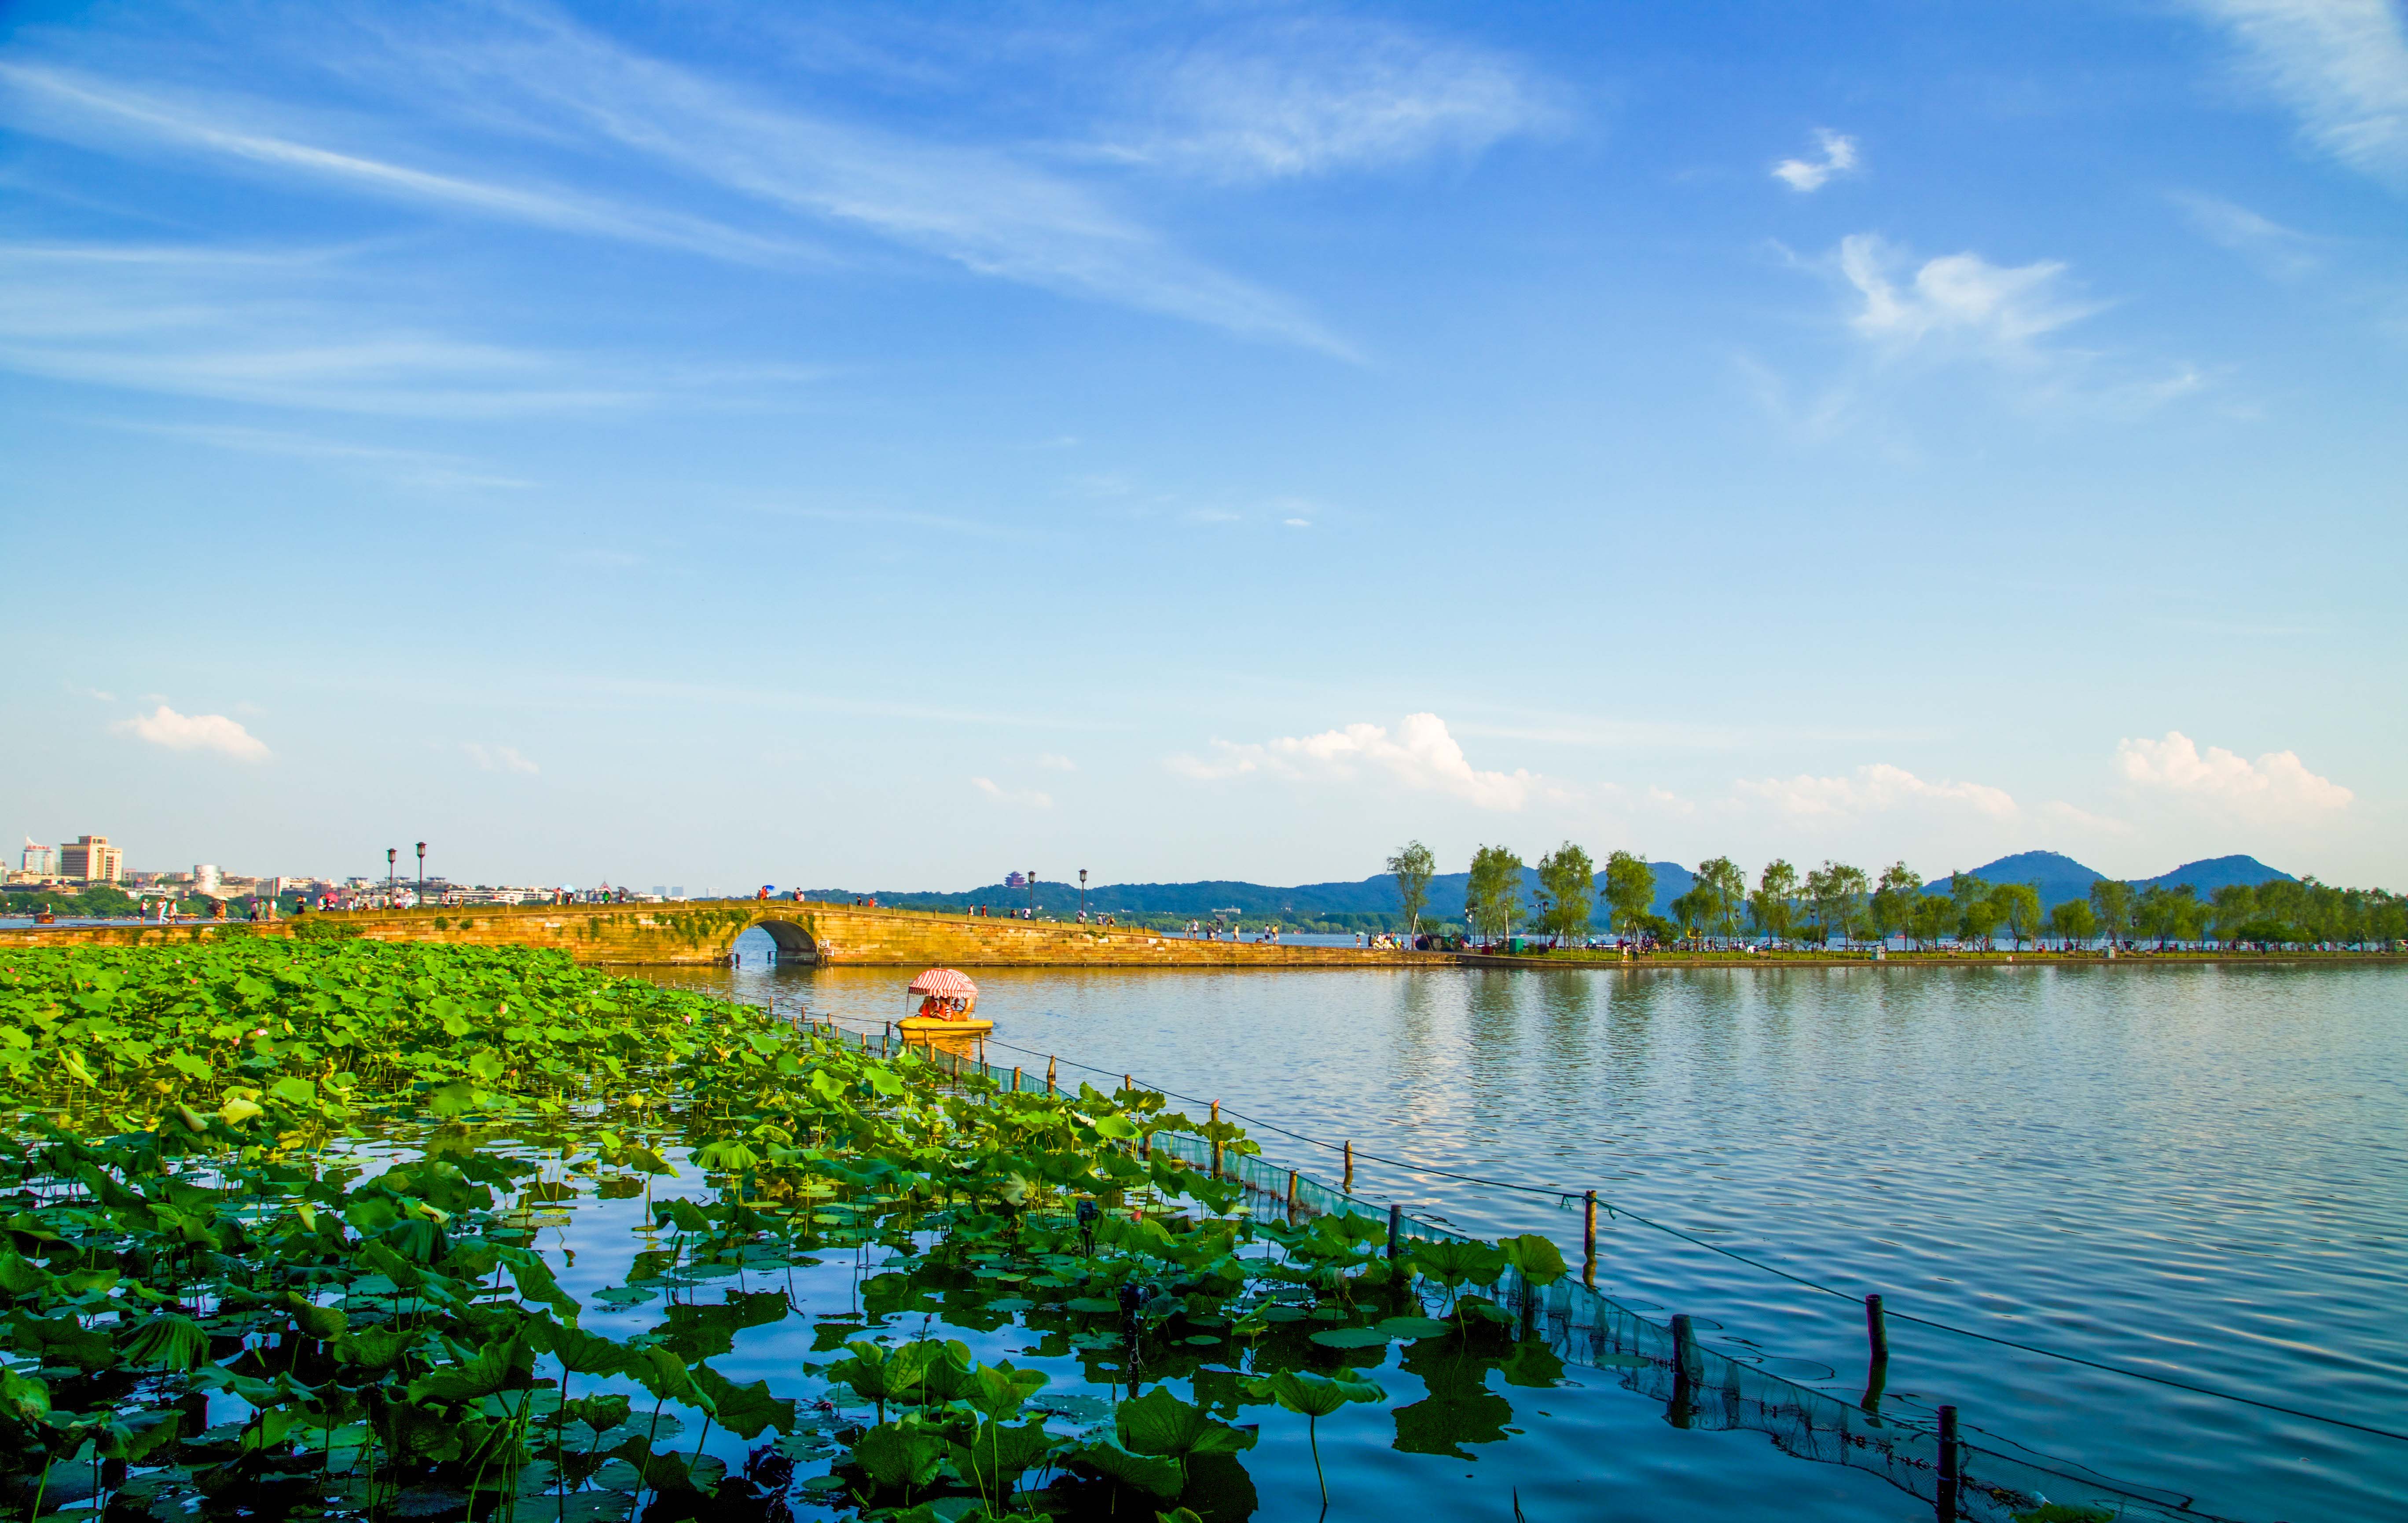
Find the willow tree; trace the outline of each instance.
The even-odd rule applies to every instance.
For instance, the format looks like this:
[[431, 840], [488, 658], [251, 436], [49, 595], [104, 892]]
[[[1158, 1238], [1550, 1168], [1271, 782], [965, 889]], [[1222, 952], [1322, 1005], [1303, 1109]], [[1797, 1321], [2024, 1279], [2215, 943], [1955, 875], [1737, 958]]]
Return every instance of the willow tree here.
[[1798, 888], [1798, 875], [1794, 867], [1784, 860], [1775, 860], [1765, 867], [1759, 878], [1759, 887], [1749, 898], [1748, 906], [1752, 919], [1761, 932], [1777, 942], [1786, 939], [1793, 922], [1795, 898]]
[[2042, 903], [2037, 886], [2030, 884], [2002, 884], [1993, 890], [1990, 897], [1999, 909], [2000, 922], [2006, 926], [2016, 948], [2020, 950], [2026, 939], [2037, 942], [2042, 927]]
[[1849, 939], [1870, 882], [1862, 869], [1827, 860], [1821, 869], [1808, 873], [1805, 890], [1824, 944], [1828, 947], [1836, 927], [1842, 940]]
[[1624, 849], [1611, 852], [1605, 870], [1603, 890], [1612, 923], [1635, 932], [1642, 923], [1653, 906], [1656, 884], [1652, 869], [1643, 859]]
[[1596, 872], [1595, 863], [1584, 848], [1567, 841], [1553, 853], [1542, 857], [1535, 869], [1548, 904], [1541, 928], [1557, 938], [1577, 938], [1586, 934], [1591, 919]]
[[2098, 930], [2097, 916], [2087, 900], [2075, 899], [2062, 902], [2053, 907], [2049, 916], [2049, 928], [2069, 950], [2075, 945], [2086, 944], [2096, 936]]
[[1434, 856], [1425, 845], [1414, 839], [1386, 860], [1386, 868], [1396, 877], [1403, 912], [1409, 922], [1409, 934], [1418, 934], [1418, 916], [1427, 903], [1429, 884], [1434, 876], [1436, 865]]
[[1885, 943], [1894, 933], [1911, 933], [1916, 903], [1923, 895], [1923, 878], [1899, 861], [1883, 872], [1870, 903], [1870, 919]]
[[1525, 865], [1516, 853], [1506, 847], [1482, 845], [1474, 853], [1467, 884], [1466, 902], [1467, 921], [1477, 931], [1493, 939], [1508, 934], [1520, 913], [1519, 893]]
[[2123, 881], [2103, 878], [2093, 881], [2088, 896], [2103, 933], [2112, 941], [2121, 941], [2131, 928], [2133, 892], [2131, 884]]
[[1726, 944], [1736, 935], [1737, 919], [1745, 907], [1747, 892], [1744, 874], [1735, 861], [1727, 857], [1716, 857], [1700, 863], [1696, 872], [1696, 885], [1692, 891], [1706, 894], [1705, 918], [1709, 922], [1720, 926]]

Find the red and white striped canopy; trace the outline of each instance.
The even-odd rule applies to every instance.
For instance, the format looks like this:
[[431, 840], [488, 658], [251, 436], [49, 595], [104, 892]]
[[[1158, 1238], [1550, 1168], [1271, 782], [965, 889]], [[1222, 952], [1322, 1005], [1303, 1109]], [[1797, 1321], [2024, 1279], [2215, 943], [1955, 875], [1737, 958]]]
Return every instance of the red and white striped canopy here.
[[978, 989], [972, 980], [957, 971], [948, 968], [934, 968], [922, 973], [908, 987], [908, 993], [921, 995], [957, 996], [975, 997]]

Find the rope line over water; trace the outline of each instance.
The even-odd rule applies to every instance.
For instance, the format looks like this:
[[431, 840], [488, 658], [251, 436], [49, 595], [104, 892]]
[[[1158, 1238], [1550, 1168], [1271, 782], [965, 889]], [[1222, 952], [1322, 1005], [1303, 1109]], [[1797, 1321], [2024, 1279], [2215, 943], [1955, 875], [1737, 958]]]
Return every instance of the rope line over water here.
[[[1885, 1308], [1890, 1318], [2114, 1374], [2407, 1444], [2407, 1433], [2155, 1374]], [[1599, 1198], [1598, 1203], [1616, 1217], [1624, 1217], [1750, 1267], [1853, 1304], [1862, 1304], [1863, 1298], [1814, 1281], [1703, 1239]], [[1354, 1149], [1351, 1157], [1424, 1175], [1569, 1203], [1584, 1199], [1585, 1191], [1489, 1179], [1424, 1164], [1383, 1157]], [[1334, 1144], [1224, 1107], [1221, 1114], [1246, 1125], [1334, 1153], [1346, 1151], [1345, 1145]], [[987, 1037], [979, 1038], [984, 1044], [1109, 1078], [1132, 1076]], [[1170, 1098], [1200, 1105], [1213, 1103], [1158, 1086], [1146, 1087]]]

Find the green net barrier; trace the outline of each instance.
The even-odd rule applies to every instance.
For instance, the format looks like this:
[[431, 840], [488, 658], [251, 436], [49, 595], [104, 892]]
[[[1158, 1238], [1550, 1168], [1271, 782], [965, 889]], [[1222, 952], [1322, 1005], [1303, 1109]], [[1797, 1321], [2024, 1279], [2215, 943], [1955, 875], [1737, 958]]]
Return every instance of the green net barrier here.
[[[1894, 1397], [1863, 1405], [1798, 1383], [1645, 1317], [1570, 1275], [1543, 1288], [1530, 1286], [1510, 1268], [1498, 1287], [1499, 1301], [1520, 1314], [1523, 1337], [1542, 1338], [1556, 1357], [1612, 1377], [1623, 1388], [1663, 1405], [1667, 1422], [1678, 1428], [1758, 1431], [1797, 1458], [1865, 1471], [1941, 1509], [1944, 1482], [1936, 1414]], [[2131, 1523], [2231, 1523], [2193, 1507], [2183, 1494], [2108, 1476], [1970, 1426], [1960, 1430], [1954, 1514], [1975, 1523], [2004, 1523], [2046, 1502], [2097, 1509]], [[1245, 1205], [1259, 1218], [1303, 1220], [1321, 1215], [1353, 1215], [1391, 1222], [1400, 1244], [1473, 1239], [1262, 1156], [1222, 1151], [1201, 1136], [1157, 1132], [1148, 1146], [1243, 1187]], [[1045, 1075], [985, 1061], [981, 1051], [922, 1048], [943, 1072], [973, 1087], [1047, 1092]], [[856, 1039], [865, 1051], [886, 1050], [888, 1039], [862, 1032]]]

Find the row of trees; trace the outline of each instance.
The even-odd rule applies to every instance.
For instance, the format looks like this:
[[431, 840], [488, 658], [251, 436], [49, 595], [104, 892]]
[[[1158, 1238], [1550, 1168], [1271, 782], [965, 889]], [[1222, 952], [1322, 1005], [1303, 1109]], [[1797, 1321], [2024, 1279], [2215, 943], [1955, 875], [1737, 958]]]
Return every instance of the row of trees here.
[[[1698, 864], [1690, 889], [1669, 903], [1670, 917], [1655, 914], [1656, 875], [1644, 859], [1626, 850], [1610, 853], [1601, 874], [1585, 849], [1568, 842], [1537, 862], [1535, 904], [1522, 904], [1526, 864], [1508, 847], [1482, 845], [1473, 856], [1466, 890], [1465, 918], [1475, 936], [1494, 941], [1520, 929], [1560, 939], [1585, 938], [1601, 905], [1610, 930], [1633, 937], [1730, 943], [1745, 935], [1818, 944], [1901, 938], [1921, 948], [1950, 939], [1985, 947], [2003, 937], [2017, 947], [2050, 940], [2084, 946], [2100, 939], [2238, 945], [2390, 945], [2408, 939], [2408, 899], [2382, 890], [2343, 890], [2307, 879], [2221, 888], [2204, 901], [2187, 885], [2141, 887], [2111, 878], [2094, 881], [2086, 896], [2044, 906], [2035, 884], [1992, 884], [1961, 872], [1934, 886], [1899, 861], [1874, 876], [1860, 868], [1829, 861], [1802, 875], [1784, 860], [1768, 863], [1750, 889], [1744, 871], [1725, 856]], [[1416, 840], [1388, 860], [1410, 925], [1417, 931], [1437, 865], [1432, 852]]]

